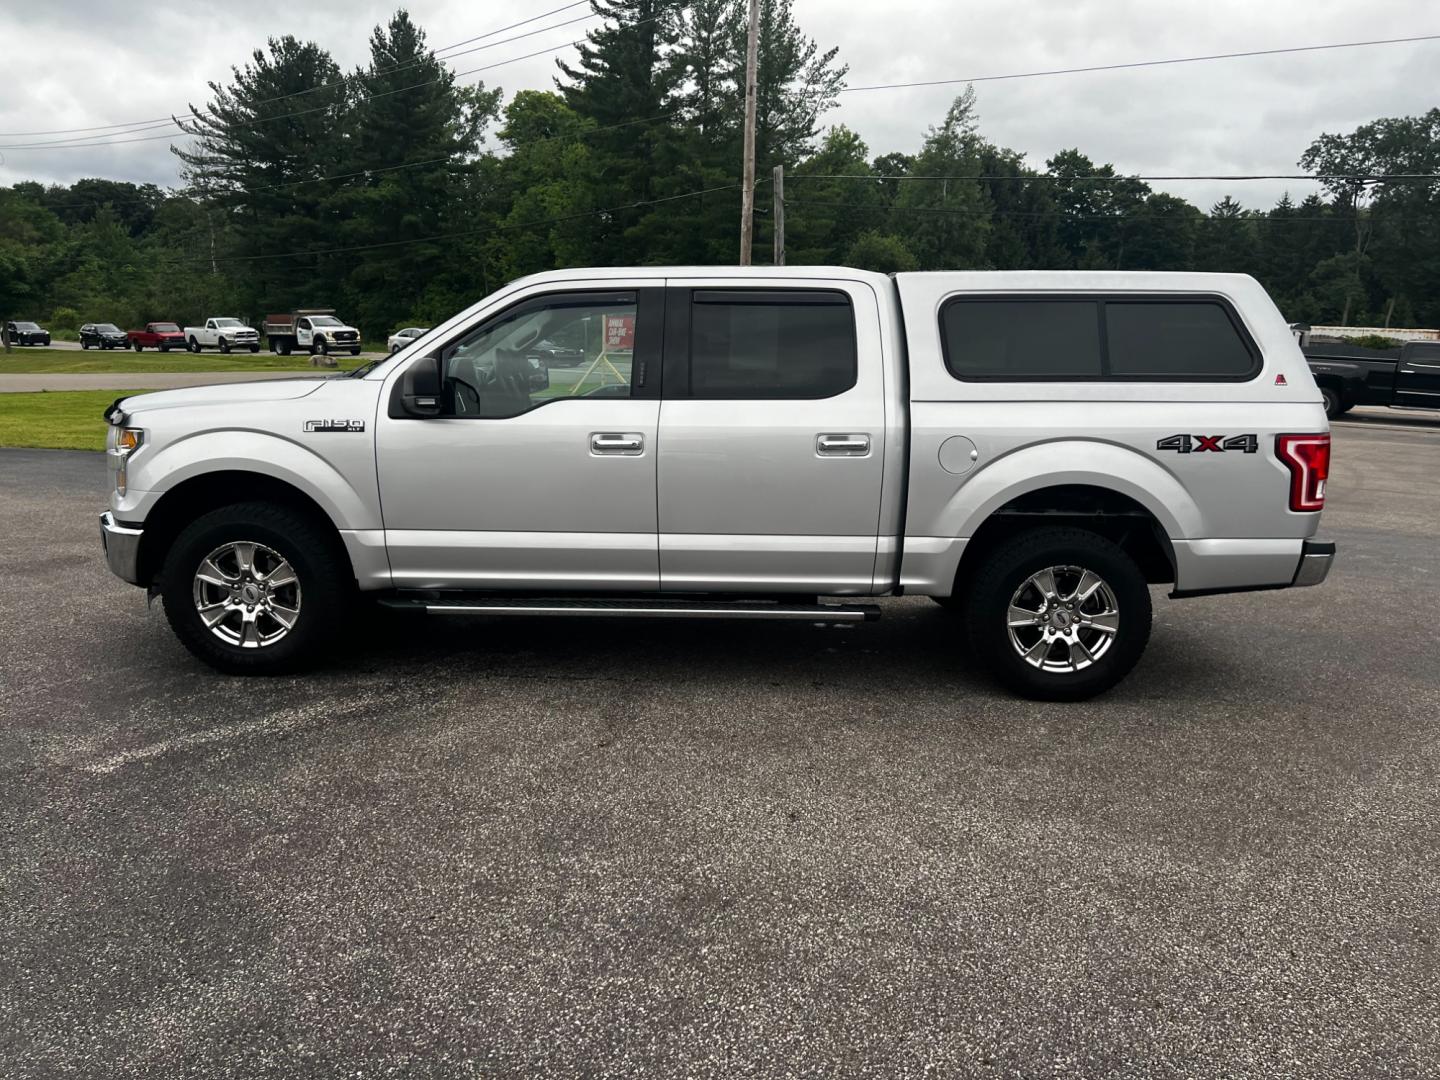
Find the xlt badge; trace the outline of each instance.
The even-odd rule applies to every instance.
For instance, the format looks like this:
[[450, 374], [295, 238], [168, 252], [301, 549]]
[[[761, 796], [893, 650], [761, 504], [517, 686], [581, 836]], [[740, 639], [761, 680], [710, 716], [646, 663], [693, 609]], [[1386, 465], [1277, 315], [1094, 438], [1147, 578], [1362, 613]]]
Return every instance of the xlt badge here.
[[304, 432], [363, 432], [367, 429], [364, 420], [346, 420], [333, 419], [329, 420], [308, 420], [304, 422]]

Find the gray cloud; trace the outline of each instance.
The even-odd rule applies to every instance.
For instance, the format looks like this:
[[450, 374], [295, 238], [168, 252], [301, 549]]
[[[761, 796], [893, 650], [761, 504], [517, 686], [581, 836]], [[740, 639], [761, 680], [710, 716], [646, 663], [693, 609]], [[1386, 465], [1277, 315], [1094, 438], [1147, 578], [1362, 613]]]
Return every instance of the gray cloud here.
[[[1095, 159], [1135, 173], [1293, 172], [1300, 153], [1320, 131], [1346, 131], [1377, 116], [1419, 113], [1435, 105], [1433, 78], [1440, 42], [977, 84], [982, 132], [1039, 165], [1058, 150], [1075, 146]], [[839, 45], [854, 85], [984, 76], [1061, 67], [1440, 32], [1430, 5], [1417, 0], [1374, 0], [1362, 6], [1294, 0], [1155, 3], [1145, 0], [961, 4], [951, 0], [796, 0], [797, 20], [824, 45]], [[94, 0], [66, 0], [0, 9], [0, 38], [13, 48], [0, 89], [0, 132], [76, 127], [166, 116], [207, 100], [207, 81], [225, 81], [269, 35], [284, 32], [320, 41], [347, 70], [365, 59], [369, 30], [393, 11], [394, 0], [316, 0], [310, 3], [156, 0], [141, 7]], [[0, 182], [66, 182], [93, 175], [173, 186], [179, 175], [165, 140], [73, 149], [5, 150]], [[825, 119], [855, 128], [875, 153], [916, 148], [962, 86], [848, 93]], [[459, 0], [416, 0], [409, 8], [438, 47], [558, 6], [559, 0], [527, 0], [487, 5]], [[1156, 184], [1205, 206], [1229, 193], [1251, 207], [1269, 206], [1287, 188], [1299, 198], [1315, 186], [1302, 182]], [[555, 57], [543, 56], [499, 68], [480, 77], [507, 90], [551, 86]], [[475, 67], [577, 38], [583, 23], [461, 58], [456, 66]], [[0, 144], [37, 140], [5, 136]]]

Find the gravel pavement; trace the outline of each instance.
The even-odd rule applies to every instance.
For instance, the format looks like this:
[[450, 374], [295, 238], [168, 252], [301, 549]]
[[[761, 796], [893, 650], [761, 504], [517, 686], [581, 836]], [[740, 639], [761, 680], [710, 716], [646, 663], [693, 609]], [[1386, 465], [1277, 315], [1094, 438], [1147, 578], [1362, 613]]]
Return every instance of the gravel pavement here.
[[921, 598], [886, 601], [881, 623], [842, 630], [771, 624], [372, 618], [329, 669], [304, 677], [252, 681], [217, 675], [189, 658], [142, 596], [107, 574], [98, 542], [104, 468], [98, 454], [0, 450], [0, 1076], [29, 1077], [555, 1076], [1422, 1077], [1440, 1073], [1440, 616], [1440, 426], [1383, 419], [1339, 424], [1325, 535], [1340, 542], [1339, 564], [1323, 588], [1158, 603], [1154, 640], [1138, 671], [1106, 698], [1076, 706], [1026, 703], [999, 694], [972, 665], [951, 615]]

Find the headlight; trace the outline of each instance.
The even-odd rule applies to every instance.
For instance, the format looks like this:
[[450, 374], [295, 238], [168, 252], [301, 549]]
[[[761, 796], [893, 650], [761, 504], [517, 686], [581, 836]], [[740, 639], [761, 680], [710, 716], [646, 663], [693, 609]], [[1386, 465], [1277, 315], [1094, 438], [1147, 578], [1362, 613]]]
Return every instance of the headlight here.
[[115, 469], [115, 491], [123, 497], [127, 492], [127, 467], [129, 456], [143, 444], [143, 429], [127, 428], [116, 429], [114, 444], [108, 452]]

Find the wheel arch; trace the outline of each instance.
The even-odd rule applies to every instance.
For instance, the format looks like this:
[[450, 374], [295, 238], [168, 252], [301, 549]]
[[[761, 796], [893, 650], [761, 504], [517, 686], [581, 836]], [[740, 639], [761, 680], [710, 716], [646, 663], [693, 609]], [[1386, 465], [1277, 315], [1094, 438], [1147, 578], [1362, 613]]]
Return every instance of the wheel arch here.
[[311, 495], [286, 480], [267, 474], [245, 470], [227, 469], [192, 476], [166, 491], [146, 515], [139, 552], [139, 576], [142, 584], [152, 585], [156, 580], [171, 546], [187, 525], [206, 513], [224, 506], [253, 501], [269, 502], [295, 510], [314, 521], [332, 543], [331, 556], [343, 558], [353, 575], [354, 567], [341, 533], [333, 518]]
[[987, 516], [974, 531], [963, 548], [956, 570], [954, 592], [958, 594], [962, 585], [992, 552], [1026, 531], [1053, 526], [1081, 528], [1109, 539], [1134, 559], [1149, 584], [1174, 583], [1178, 566], [1172, 542], [1161, 520], [1140, 501], [1113, 488], [1095, 484], [1064, 483], [1030, 489], [1014, 496]]

